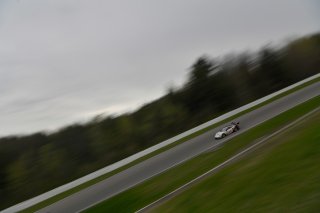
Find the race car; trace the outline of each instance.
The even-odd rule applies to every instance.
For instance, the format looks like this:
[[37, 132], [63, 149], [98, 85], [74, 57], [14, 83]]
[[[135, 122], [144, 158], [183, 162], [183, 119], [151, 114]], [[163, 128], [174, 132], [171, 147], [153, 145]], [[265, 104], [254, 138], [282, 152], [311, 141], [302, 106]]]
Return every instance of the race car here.
[[223, 128], [218, 132], [215, 135], [215, 139], [219, 139], [223, 138], [228, 135], [232, 134], [234, 132], [238, 131], [240, 129], [239, 122], [235, 123], [236, 122], [232, 122], [231, 124]]

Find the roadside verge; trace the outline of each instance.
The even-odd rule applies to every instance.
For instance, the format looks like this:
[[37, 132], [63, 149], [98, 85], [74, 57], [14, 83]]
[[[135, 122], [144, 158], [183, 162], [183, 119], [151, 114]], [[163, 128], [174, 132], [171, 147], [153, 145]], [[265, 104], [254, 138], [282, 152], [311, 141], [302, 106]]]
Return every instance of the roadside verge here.
[[196, 157], [166, 171], [134, 187], [96, 205], [89, 209], [85, 210], [85, 212], [108, 212], [112, 211], [117, 212], [133, 212], [138, 210], [171, 192], [227, 160], [262, 138], [266, 137], [320, 106], [320, 95], [314, 98], [278, 115], [278, 116], [266, 121], [251, 129], [231, 139], [218, 149], [211, 152], [206, 152]]
[[245, 156], [247, 153], [251, 152], [255, 149], [256, 149], [263, 144], [269, 141], [273, 137], [282, 133], [288, 129], [299, 123], [304, 120], [308, 117], [316, 112], [318, 112], [320, 108], [318, 107], [305, 115], [288, 124], [280, 129], [269, 135], [260, 140], [259, 140], [243, 150], [213, 168], [197, 177], [185, 184], [167, 194], [155, 201], [136, 211], [138, 213], [146, 212], [147, 211], [164, 202], [181, 193], [195, 184], [205, 179], [205, 178], [214, 174], [223, 168]]

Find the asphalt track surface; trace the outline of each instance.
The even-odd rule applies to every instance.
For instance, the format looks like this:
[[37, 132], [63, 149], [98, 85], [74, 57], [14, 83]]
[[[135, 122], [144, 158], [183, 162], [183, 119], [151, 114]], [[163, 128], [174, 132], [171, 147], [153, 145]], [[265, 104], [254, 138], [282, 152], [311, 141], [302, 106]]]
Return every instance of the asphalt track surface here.
[[218, 127], [192, 139], [144, 161], [102, 181], [83, 190], [61, 200], [45, 208], [38, 211], [38, 212], [55, 213], [66, 213], [79, 212], [88, 208], [100, 202], [118, 194], [150, 178], [189, 159], [217, 146], [251, 128], [271, 118], [272, 118], [289, 109], [312, 98], [320, 95], [320, 82], [317, 83], [275, 101], [265, 106], [239, 117], [236, 121], [240, 122], [241, 130], [218, 141], [214, 139], [214, 133], [221, 129], [225, 124]]

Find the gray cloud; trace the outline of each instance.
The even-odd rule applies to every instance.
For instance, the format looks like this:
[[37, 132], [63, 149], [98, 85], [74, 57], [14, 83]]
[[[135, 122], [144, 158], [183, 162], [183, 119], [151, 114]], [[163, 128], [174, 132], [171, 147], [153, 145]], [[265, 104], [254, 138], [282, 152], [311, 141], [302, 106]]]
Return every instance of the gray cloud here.
[[23, 0], [17, 1], [8, 0], [1, 1], [0, 30], [0, 115], [1, 135], [30, 132], [47, 129], [54, 129], [63, 125], [89, 118], [98, 113], [114, 113], [132, 109], [163, 94], [166, 86], [183, 82], [188, 68], [197, 57], [205, 53], [216, 56], [229, 52], [259, 47], [270, 40], [277, 40], [293, 35], [301, 35], [319, 30], [319, 24], [314, 7], [318, 5], [315, 1], [283, 0], [262, 1], [246, 0], [239, 1], [207, 0], [182, 0], [168, 1], [143, 0], [131, 1], [73, 0]]

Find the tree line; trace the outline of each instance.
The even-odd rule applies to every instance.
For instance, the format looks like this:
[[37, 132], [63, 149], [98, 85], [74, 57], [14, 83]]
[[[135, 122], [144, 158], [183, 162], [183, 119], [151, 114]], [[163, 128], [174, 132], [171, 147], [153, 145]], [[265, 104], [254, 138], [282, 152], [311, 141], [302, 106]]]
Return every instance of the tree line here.
[[320, 64], [320, 34], [315, 34], [291, 41], [281, 47], [265, 46], [258, 51], [232, 54], [222, 58], [213, 58], [206, 56], [199, 57], [190, 68], [186, 82], [179, 88], [169, 88], [167, 93], [159, 99], [146, 104], [134, 112], [123, 114], [119, 116], [97, 117], [85, 124], [76, 124], [68, 126], [49, 134], [41, 132], [26, 136], [8, 136], [0, 139], [0, 210], [40, 194], [115, 162], [162, 141], [236, 108], [319, 72]]

